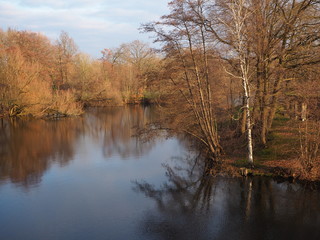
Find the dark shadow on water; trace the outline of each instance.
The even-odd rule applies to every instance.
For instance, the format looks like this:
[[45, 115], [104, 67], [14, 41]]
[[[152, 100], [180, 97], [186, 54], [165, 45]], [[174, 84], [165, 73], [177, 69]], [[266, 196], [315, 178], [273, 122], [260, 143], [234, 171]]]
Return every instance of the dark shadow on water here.
[[134, 182], [134, 190], [153, 200], [156, 204], [157, 208], [146, 214], [139, 227], [141, 233], [151, 239], [173, 239], [177, 240], [196, 239], [244, 239], [320, 239], [320, 193], [306, 189], [298, 184], [278, 183], [269, 178], [231, 178], [219, 176], [215, 177], [204, 176], [204, 165], [197, 164], [196, 170], [191, 173], [191, 168], [194, 168], [191, 159], [176, 159], [174, 166], [164, 166], [167, 179], [159, 188], [145, 182]]

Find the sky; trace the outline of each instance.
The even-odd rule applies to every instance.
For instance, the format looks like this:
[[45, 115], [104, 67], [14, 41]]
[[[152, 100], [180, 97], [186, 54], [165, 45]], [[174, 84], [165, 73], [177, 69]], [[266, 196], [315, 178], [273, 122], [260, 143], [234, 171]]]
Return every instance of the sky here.
[[148, 42], [152, 47], [152, 40], [151, 35], [139, 33], [138, 29], [142, 23], [158, 20], [160, 16], [168, 13], [167, 4], [169, 0], [0, 0], [0, 28], [6, 31], [8, 27], [18, 30], [25, 30], [42, 33], [48, 37], [53, 41], [59, 37], [61, 31], [67, 32], [74, 40], [81, 52], [87, 53], [95, 58], [101, 57], [101, 51], [105, 48], [114, 48], [119, 46], [123, 43], [128, 43], [137, 40]]

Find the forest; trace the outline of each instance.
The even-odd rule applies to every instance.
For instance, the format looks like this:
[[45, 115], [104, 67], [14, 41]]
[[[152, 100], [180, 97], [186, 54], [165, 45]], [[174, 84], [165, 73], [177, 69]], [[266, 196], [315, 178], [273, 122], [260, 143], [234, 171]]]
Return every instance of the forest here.
[[140, 30], [153, 36], [160, 49], [154, 49], [148, 44], [138, 40], [124, 44], [112, 49], [101, 49], [101, 59], [93, 59], [89, 56], [80, 52], [75, 42], [66, 32], [62, 32], [57, 40], [53, 42], [47, 37], [39, 33], [9, 29], [0, 31], [0, 117], [21, 117], [30, 116], [41, 118], [81, 115], [89, 106], [120, 106], [126, 104], [136, 104], [147, 103], [158, 105], [160, 113], [159, 126], [185, 133], [198, 140], [208, 157], [208, 168], [231, 161], [238, 166], [273, 168], [279, 171], [285, 171], [285, 175], [312, 180], [320, 180], [320, 109], [320, 0], [174, 0], [169, 3], [170, 12], [159, 19], [142, 25]]

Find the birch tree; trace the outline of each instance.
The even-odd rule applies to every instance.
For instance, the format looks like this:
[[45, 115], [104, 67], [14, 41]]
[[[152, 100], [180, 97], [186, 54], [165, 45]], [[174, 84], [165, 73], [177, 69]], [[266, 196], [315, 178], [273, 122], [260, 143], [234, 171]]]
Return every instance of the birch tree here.
[[220, 20], [229, 32], [231, 44], [233, 46], [240, 69], [240, 76], [236, 76], [232, 73], [228, 73], [242, 81], [243, 92], [244, 96], [244, 103], [243, 107], [246, 114], [246, 126], [247, 136], [248, 158], [248, 163], [253, 166], [253, 142], [252, 138], [251, 109], [251, 105], [250, 98], [251, 100], [250, 77], [250, 61], [248, 41], [247, 36], [248, 36], [246, 23], [250, 14], [248, 7], [249, 5], [247, 0], [232, 0], [223, 4], [224, 6], [230, 16], [230, 21], [228, 22], [225, 20], [220, 18]]

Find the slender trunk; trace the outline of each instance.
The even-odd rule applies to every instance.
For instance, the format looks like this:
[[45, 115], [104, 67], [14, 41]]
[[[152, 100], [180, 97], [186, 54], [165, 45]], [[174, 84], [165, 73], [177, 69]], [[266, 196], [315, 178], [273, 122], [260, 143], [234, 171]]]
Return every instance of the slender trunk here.
[[249, 165], [253, 166], [253, 154], [252, 131], [251, 116], [250, 101], [251, 95], [249, 81], [249, 67], [250, 69], [248, 50], [248, 46], [245, 38], [246, 32], [245, 24], [244, 24], [249, 13], [247, 11], [245, 7], [246, 3], [246, 0], [239, 0], [234, 2], [230, 6], [230, 10], [231, 10], [234, 23], [234, 29], [231, 29], [231, 31], [234, 35], [236, 41], [236, 45], [235, 47], [238, 53], [238, 58], [241, 72], [241, 76], [242, 84], [244, 92], [244, 109], [246, 113], [247, 142], [248, 148], [248, 161]]
[[256, 88], [255, 94], [253, 106], [252, 117], [252, 123], [255, 125], [259, 125], [260, 119], [259, 111], [261, 103], [261, 98], [260, 94], [259, 85], [257, 85], [257, 90]]
[[275, 117], [276, 109], [277, 111], [277, 106], [276, 102], [272, 104], [270, 108], [269, 115], [267, 120], [267, 124], [268, 130], [271, 129], [274, 117]]
[[268, 120], [268, 107], [265, 106], [263, 109], [263, 111], [261, 117], [261, 123], [260, 138], [261, 142], [265, 147], [267, 142], [266, 138], [267, 140], [267, 136], [268, 128], [267, 130]]
[[272, 123], [277, 109], [277, 105], [279, 97], [280, 90], [283, 77], [283, 73], [279, 73], [275, 82], [274, 82], [270, 107], [269, 115], [267, 121], [267, 127], [269, 130], [272, 126]]
[[307, 103], [303, 102], [301, 106], [301, 119], [302, 121], [306, 121], [307, 119]]
[[299, 111], [298, 110], [298, 104], [297, 100], [295, 100], [294, 105], [294, 119], [297, 120], [298, 120]]
[[206, 137], [209, 147], [209, 149], [213, 155], [214, 159], [216, 159], [219, 157], [221, 148], [219, 143], [217, 131], [215, 124], [215, 120], [213, 115], [211, 103], [212, 103], [210, 85], [208, 76], [209, 74], [209, 68], [207, 60], [206, 49], [206, 44], [204, 34], [202, 27], [200, 27], [202, 39], [203, 48], [203, 52], [202, 56], [205, 64], [205, 75], [204, 80], [200, 73], [200, 69], [193, 46], [192, 35], [189, 30], [188, 24], [184, 23], [184, 27], [186, 31], [186, 35], [188, 39], [188, 45], [192, 62], [193, 67], [193, 71], [195, 76], [197, 93], [199, 98], [199, 106], [196, 107], [200, 109], [195, 109], [198, 113], [200, 126], [202, 125], [203, 132]]
[[263, 84], [263, 77], [261, 67], [261, 63], [260, 65], [261, 60], [258, 58], [256, 66], [256, 70], [257, 74], [256, 79], [257, 77], [257, 83], [254, 101], [253, 109], [253, 113], [252, 120], [254, 125], [261, 125], [261, 115], [260, 115], [262, 108], [263, 88], [262, 90]]
[[267, 66], [264, 64], [262, 64], [262, 74], [263, 88], [263, 92], [261, 108], [261, 115], [260, 119], [261, 123], [260, 136], [261, 143], [265, 146], [266, 146], [267, 140], [268, 127], [268, 123], [269, 105], [270, 96], [269, 91], [269, 80], [267, 74]]
[[243, 80], [245, 96], [245, 103], [246, 121], [247, 134], [248, 148], [248, 163], [251, 165], [253, 165], [253, 150], [252, 131], [251, 119], [250, 112], [251, 114], [250, 107], [250, 90], [246, 79], [244, 78]]

